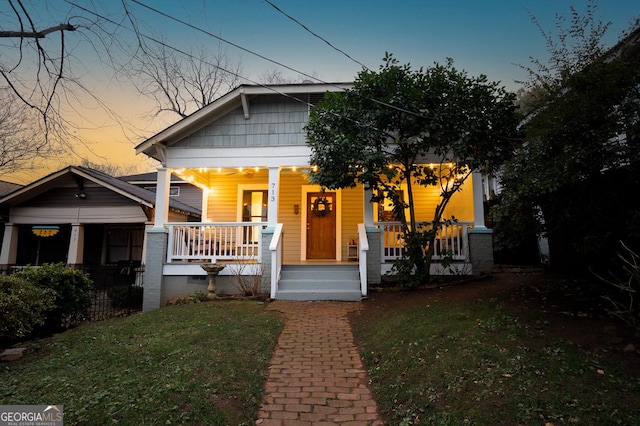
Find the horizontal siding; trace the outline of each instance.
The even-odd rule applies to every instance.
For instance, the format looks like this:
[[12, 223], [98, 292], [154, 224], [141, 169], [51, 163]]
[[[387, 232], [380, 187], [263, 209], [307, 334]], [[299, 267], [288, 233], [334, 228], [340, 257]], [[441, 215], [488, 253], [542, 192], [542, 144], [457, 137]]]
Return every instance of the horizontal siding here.
[[[298, 171], [294, 172], [289, 169], [282, 169], [280, 177], [278, 221], [284, 225], [283, 250], [284, 263], [299, 261], [301, 257], [301, 241], [305, 238], [302, 220], [304, 216], [303, 211], [306, 207], [306, 202], [303, 198], [302, 186], [309, 184], [305, 174]], [[238, 185], [250, 187], [266, 187], [268, 183], [268, 171], [263, 169], [258, 172], [251, 171], [248, 175], [240, 172], [223, 171], [219, 174], [214, 171], [210, 172], [208, 184], [210, 191], [208, 202], [208, 217], [202, 221], [217, 222], [231, 222], [238, 221]], [[358, 239], [357, 230], [358, 224], [363, 222], [364, 192], [360, 185], [355, 188], [341, 190], [342, 215], [341, 220], [341, 239], [340, 246], [343, 260], [347, 260], [349, 239]], [[434, 187], [417, 187], [413, 189], [417, 218], [421, 221], [432, 221], [435, 206], [440, 202], [439, 189]], [[444, 217], [450, 217], [452, 213], [460, 221], [473, 221], [472, 184], [470, 180], [463, 187], [462, 191], [454, 195]], [[293, 208], [298, 205], [298, 214]]]
[[99, 207], [93, 206], [71, 207], [12, 207], [10, 221], [14, 223], [25, 224], [40, 224], [95, 223], [145, 223], [147, 219], [141, 207], [136, 205], [112, 207], [103, 206]]
[[350, 189], [341, 190], [342, 212], [342, 238], [341, 242], [342, 260], [347, 260], [348, 252], [347, 248], [350, 238], [358, 242], [358, 236], [357, 227], [359, 223], [363, 223], [364, 217], [363, 212], [364, 192], [362, 186], [358, 186], [358, 187]]
[[264, 186], [268, 185], [268, 172], [263, 169], [258, 172], [250, 171], [244, 172], [224, 170], [220, 173], [214, 172], [210, 172], [208, 185], [210, 192], [207, 205], [208, 207], [207, 218], [202, 220], [214, 222], [233, 222], [238, 220], [238, 186], [243, 185]]
[[202, 208], [202, 190], [192, 185], [184, 184], [179, 184], [180, 191], [180, 195], [170, 197], [173, 199], [195, 208], [200, 209]]
[[[473, 188], [471, 176], [469, 177], [460, 190], [453, 195], [444, 213], [444, 218], [450, 218], [454, 216], [460, 221], [474, 221], [473, 198]], [[441, 202], [440, 192], [440, 188], [435, 186], [424, 187], [422, 186], [413, 186], [413, 197], [417, 221], [432, 221], [436, 206]], [[404, 187], [405, 194], [406, 196], [406, 187]]]
[[451, 218], [452, 215], [456, 217], [459, 221], [474, 222], [473, 189], [472, 175], [465, 182], [462, 187], [461, 190], [453, 195], [444, 213], [445, 218]]
[[[283, 170], [280, 180], [279, 222], [283, 223], [285, 233], [283, 241], [283, 258], [285, 262], [299, 261], [301, 258], [302, 225], [303, 211], [306, 203], [302, 198], [302, 186], [310, 184], [303, 173]], [[294, 204], [299, 206], [298, 215], [294, 211]]]

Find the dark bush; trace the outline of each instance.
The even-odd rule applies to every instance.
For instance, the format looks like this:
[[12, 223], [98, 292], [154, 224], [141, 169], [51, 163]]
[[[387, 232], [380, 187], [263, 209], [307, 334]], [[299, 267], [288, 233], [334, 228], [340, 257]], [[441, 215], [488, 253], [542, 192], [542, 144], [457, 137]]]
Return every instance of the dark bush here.
[[36, 327], [44, 324], [46, 312], [54, 307], [55, 294], [54, 290], [43, 289], [22, 278], [15, 276], [0, 276], [0, 313], [2, 320], [0, 324], [0, 341], [14, 341], [29, 335]]
[[85, 319], [92, 302], [92, 296], [93, 282], [86, 273], [60, 263], [56, 264], [47, 264], [37, 267], [30, 267], [14, 274], [29, 281], [40, 288], [53, 290], [55, 294], [55, 306], [47, 312], [44, 327], [49, 331], [54, 331], [68, 327], [74, 323]]
[[117, 286], [109, 289], [107, 293], [113, 308], [124, 309], [124, 308], [141, 309], [143, 301], [143, 288], [136, 286]]

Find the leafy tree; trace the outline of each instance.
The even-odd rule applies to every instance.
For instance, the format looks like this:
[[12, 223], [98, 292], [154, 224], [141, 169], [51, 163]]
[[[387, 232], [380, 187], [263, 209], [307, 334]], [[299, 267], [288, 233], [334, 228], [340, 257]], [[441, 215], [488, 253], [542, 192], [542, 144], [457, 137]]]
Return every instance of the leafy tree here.
[[534, 60], [525, 96], [520, 98], [529, 114], [521, 125], [527, 141], [516, 149], [514, 158], [507, 163], [503, 171], [502, 183], [505, 187], [499, 212], [503, 217], [516, 214], [520, 211], [540, 211], [538, 227], [549, 236], [552, 265], [574, 270], [599, 259], [621, 238], [640, 238], [636, 223], [640, 213], [628, 194], [635, 193], [640, 189], [638, 124], [640, 120], [640, 80], [638, 46], [639, 33], [637, 23], [613, 49], [604, 49], [602, 38], [609, 26], [596, 18], [595, 2], [591, 1], [584, 16], [572, 7], [568, 29], [565, 20], [559, 14], [556, 24], [558, 31], [557, 41], [543, 31], [551, 58], [548, 66]]
[[[515, 97], [496, 83], [490, 83], [485, 76], [471, 77], [455, 68], [452, 60], [426, 68], [413, 69], [409, 64], [401, 65], [388, 53], [378, 72], [362, 70], [351, 89], [340, 93], [327, 93], [323, 102], [313, 109], [307, 126], [308, 142], [312, 150], [311, 162], [318, 170], [309, 176], [313, 182], [330, 189], [351, 187], [362, 184], [374, 193], [372, 203], [390, 199], [395, 215], [402, 224], [406, 255], [395, 267], [407, 285], [414, 286], [429, 278], [430, 265], [436, 233], [446, 220], [443, 215], [448, 202], [462, 186], [474, 170], [495, 168], [511, 150], [516, 133]], [[418, 222], [413, 199], [414, 187], [437, 186], [441, 192], [431, 223]], [[406, 184], [408, 200], [403, 200], [397, 195], [402, 184]]]

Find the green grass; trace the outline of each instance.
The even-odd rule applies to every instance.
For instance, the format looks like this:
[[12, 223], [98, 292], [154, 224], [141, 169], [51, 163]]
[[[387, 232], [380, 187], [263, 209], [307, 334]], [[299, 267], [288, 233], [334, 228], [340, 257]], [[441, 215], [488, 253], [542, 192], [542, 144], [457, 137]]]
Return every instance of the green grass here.
[[31, 343], [29, 353], [21, 360], [5, 365], [0, 373], [0, 400], [2, 404], [64, 404], [65, 425], [128, 424], [144, 425], [173, 424], [232, 425], [253, 423], [258, 410], [271, 356], [282, 327], [282, 320], [258, 302], [221, 302], [169, 307], [149, 313], [84, 325], [52, 338]]
[[354, 318], [354, 332], [370, 376], [379, 406], [388, 424], [397, 425], [541, 425], [547, 424], [618, 425], [640, 425], [640, 382], [614, 366], [607, 364], [595, 353], [580, 350], [568, 342], [552, 338], [540, 327], [528, 327], [510, 314], [495, 300], [480, 300], [473, 302], [450, 302], [439, 300], [429, 305], [367, 311]]

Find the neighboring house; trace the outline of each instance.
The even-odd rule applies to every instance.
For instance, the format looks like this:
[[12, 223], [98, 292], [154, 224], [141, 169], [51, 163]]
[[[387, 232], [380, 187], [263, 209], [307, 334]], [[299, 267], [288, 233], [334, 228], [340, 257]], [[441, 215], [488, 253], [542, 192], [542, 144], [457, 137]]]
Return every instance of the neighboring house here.
[[[89, 269], [111, 265], [115, 267], [125, 264], [138, 266], [144, 262], [146, 246], [145, 228], [152, 223], [155, 205], [155, 193], [95, 170], [77, 166], [70, 166], [18, 189], [0, 198], [0, 206], [7, 220], [0, 256], [0, 268], [4, 269], [19, 266], [58, 262]], [[170, 199], [165, 208], [172, 219], [178, 221], [200, 220], [200, 209]]]
[[9, 182], [0, 180], [0, 196], [3, 196], [15, 190], [19, 189], [22, 185]]
[[[340, 91], [351, 84], [301, 84], [258, 86], [241, 86], [140, 144], [136, 150], [160, 161], [162, 165], [158, 170], [156, 213], [153, 227], [147, 230], [149, 244], [146, 256], [144, 310], [159, 308], [169, 299], [203, 289], [203, 283], [194, 279], [205, 275], [201, 263], [218, 262], [226, 265], [215, 281], [229, 290], [240, 275], [262, 275], [262, 291], [276, 299], [325, 300], [359, 300], [366, 295], [368, 285], [376, 284], [404, 249], [399, 236], [399, 224], [394, 222], [388, 207], [370, 203], [371, 193], [360, 186], [350, 189], [324, 191], [307, 180], [310, 152], [304, 129], [311, 108], [329, 91]], [[435, 260], [449, 252], [457, 263], [453, 266], [458, 273], [488, 273], [492, 267], [491, 231], [484, 226], [481, 176], [475, 172], [462, 191], [453, 197], [445, 215], [458, 217], [459, 223], [445, 228], [438, 237]], [[202, 223], [176, 223], [168, 215], [171, 173], [203, 189]], [[414, 196], [420, 221], [430, 221], [439, 196], [438, 188], [418, 188]], [[441, 263], [435, 262], [434, 273], [446, 273]]]
[[[202, 209], [202, 204], [203, 198], [201, 189], [182, 179], [172, 174], [170, 185], [170, 199], [183, 203], [195, 208], [199, 211]], [[157, 177], [157, 172], [150, 172], [146, 173], [117, 177], [119, 179], [141, 188], [155, 193], [156, 189]]]
[[[22, 185], [0, 180], [0, 198], [7, 194], [23, 186]], [[7, 220], [6, 215], [0, 210], [0, 241], [2, 240], [4, 233], [4, 224]]]

